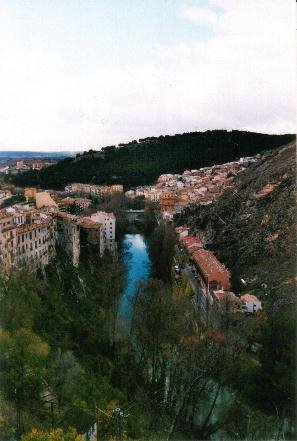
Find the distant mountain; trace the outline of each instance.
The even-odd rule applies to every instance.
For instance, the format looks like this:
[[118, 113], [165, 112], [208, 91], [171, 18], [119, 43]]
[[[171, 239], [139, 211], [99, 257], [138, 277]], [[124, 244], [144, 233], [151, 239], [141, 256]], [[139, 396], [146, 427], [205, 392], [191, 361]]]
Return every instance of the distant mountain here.
[[66, 158], [55, 165], [40, 171], [31, 171], [11, 178], [17, 185], [24, 186], [31, 185], [46, 188], [61, 189], [71, 182], [79, 182], [99, 184], [122, 183], [126, 188], [134, 186], [152, 183], [161, 173], [179, 173], [187, 169], [195, 169], [205, 166], [227, 162], [245, 156], [250, 156], [269, 148], [275, 148], [294, 139], [294, 135], [271, 135], [240, 131], [214, 130], [212, 131], [187, 133], [170, 136], [150, 137], [131, 141], [130, 143], [104, 147], [99, 151], [91, 150], [82, 154], [77, 154], [75, 158]]
[[46, 159], [44, 158], [59, 159], [57, 160], [63, 159], [67, 157], [75, 156], [74, 152], [67, 151], [57, 152], [47, 152], [41, 151], [43, 152], [33, 151], [0, 151], [0, 161], [10, 159], [17, 159], [15, 158], [26, 159], [24, 158], [32, 159], [36, 158], [37, 159]]

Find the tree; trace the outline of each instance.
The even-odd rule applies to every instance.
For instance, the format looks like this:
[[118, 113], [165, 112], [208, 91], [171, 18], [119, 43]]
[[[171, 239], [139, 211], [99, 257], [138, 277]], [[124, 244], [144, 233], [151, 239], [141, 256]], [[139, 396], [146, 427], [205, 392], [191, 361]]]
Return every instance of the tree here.
[[41, 304], [39, 295], [44, 288], [43, 283], [33, 274], [27, 271], [21, 271], [13, 274], [7, 279], [0, 279], [0, 320], [2, 328], [10, 331], [14, 331], [20, 328], [31, 328], [37, 315], [40, 314]]
[[73, 215], [81, 215], [84, 211], [84, 210], [81, 205], [76, 202], [74, 202], [68, 207], [67, 212]]
[[43, 390], [45, 386], [46, 361], [48, 356], [49, 350], [48, 345], [38, 336], [30, 330], [21, 328], [14, 332], [2, 331], [0, 334], [0, 350], [2, 357], [0, 370], [1, 378], [1, 382], [6, 399], [14, 404], [16, 412], [16, 428], [18, 437], [22, 434], [24, 428], [23, 425], [22, 414], [25, 409], [29, 409], [40, 405], [40, 394]]
[[152, 201], [147, 201], [145, 205], [144, 212], [143, 226], [145, 234], [151, 234], [152, 230], [155, 228], [156, 222], [155, 205]]
[[78, 434], [75, 429], [69, 428], [67, 432], [65, 432], [59, 428], [53, 430], [49, 432], [36, 429], [32, 429], [32, 431], [26, 434], [21, 437], [21, 441], [83, 441], [83, 436]]
[[171, 276], [175, 246], [177, 240], [175, 232], [173, 226], [165, 222], [161, 222], [155, 229], [152, 234], [150, 242], [150, 253], [152, 258], [153, 266], [153, 272], [155, 276], [161, 279], [166, 282], [171, 281]]

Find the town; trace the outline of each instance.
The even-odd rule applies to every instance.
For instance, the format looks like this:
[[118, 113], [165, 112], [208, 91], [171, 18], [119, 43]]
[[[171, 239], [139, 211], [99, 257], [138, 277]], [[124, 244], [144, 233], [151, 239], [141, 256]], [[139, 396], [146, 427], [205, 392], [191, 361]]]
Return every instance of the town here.
[[14, 175], [25, 172], [31, 170], [41, 170], [53, 165], [57, 163], [57, 161], [51, 158], [44, 159], [42, 158], [26, 158], [22, 159], [18, 158], [11, 158], [4, 160], [0, 161], [0, 176], [10, 175]]
[[[91, 251], [95, 249], [101, 257], [107, 252], [114, 256], [117, 250], [116, 233], [116, 215], [111, 212], [97, 211], [91, 208], [93, 198], [125, 193], [122, 184], [104, 186], [80, 183], [70, 183], [61, 191], [48, 190], [42, 191], [35, 188], [23, 188], [23, 195], [26, 201], [4, 208], [0, 210], [0, 250], [1, 272], [8, 273], [20, 267], [35, 269], [47, 265], [55, 255], [57, 247], [61, 247], [71, 260], [74, 265], [78, 265], [82, 249]], [[261, 301], [252, 293], [248, 292], [238, 298], [231, 289], [231, 273], [209, 248], [203, 237], [190, 235], [190, 230], [186, 225], [175, 229], [178, 240], [176, 262], [174, 269], [176, 279], [182, 274], [187, 278], [193, 292], [194, 304], [207, 314], [210, 309], [220, 311], [227, 309], [235, 314], [239, 312], [254, 313], [262, 309]], [[133, 200], [137, 198], [150, 201], [154, 204], [156, 218], [160, 221], [172, 223], [174, 216], [189, 206], [210, 205], [227, 189], [231, 188], [235, 176], [245, 170], [252, 164], [261, 159], [261, 154], [254, 157], [245, 157], [240, 160], [195, 170], [187, 171], [180, 175], [165, 174], [160, 176], [155, 185], [130, 189], [125, 192], [126, 198]], [[144, 210], [127, 210], [127, 216], [135, 220]], [[3, 201], [11, 196], [11, 192], [4, 185], [1, 191]], [[184, 253], [186, 264], [179, 262], [179, 253]]]

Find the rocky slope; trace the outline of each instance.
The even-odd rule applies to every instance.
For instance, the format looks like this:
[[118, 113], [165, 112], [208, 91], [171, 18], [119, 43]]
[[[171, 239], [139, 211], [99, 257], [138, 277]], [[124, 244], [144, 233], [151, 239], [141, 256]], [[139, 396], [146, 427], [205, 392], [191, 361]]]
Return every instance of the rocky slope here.
[[[294, 303], [295, 287], [295, 250], [296, 212], [294, 195], [295, 189], [295, 152], [296, 144], [294, 142], [273, 150], [265, 152], [261, 159], [235, 178], [233, 187], [225, 191], [218, 201], [210, 206], [189, 208], [181, 216], [176, 219], [177, 224], [181, 225], [185, 223], [191, 228], [192, 232], [200, 235], [210, 241], [210, 247], [217, 255], [232, 271], [233, 289], [237, 292], [250, 290], [269, 303], [271, 307], [278, 308], [282, 305]], [[239, 279], [244, 279], [248, 285], [243, 284]]]

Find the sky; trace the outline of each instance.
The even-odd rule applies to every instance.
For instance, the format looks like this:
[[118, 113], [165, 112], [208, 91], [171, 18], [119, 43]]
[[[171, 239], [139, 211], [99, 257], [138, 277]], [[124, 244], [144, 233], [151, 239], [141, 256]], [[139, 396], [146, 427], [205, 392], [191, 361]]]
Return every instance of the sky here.
[[143, 137], [215, 129], [234, 129], [273, 133], [295, 133], [296, 72], [295, 29], [295, 2], [291, 0], [38, 0], [0, 0], [0, 150], [81, 150], [116, 144]]

